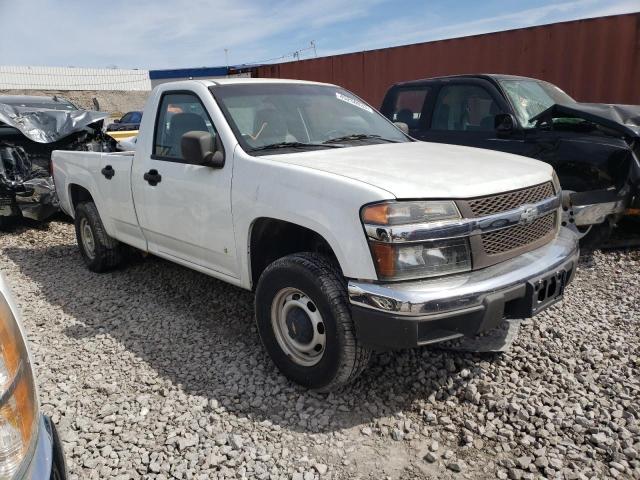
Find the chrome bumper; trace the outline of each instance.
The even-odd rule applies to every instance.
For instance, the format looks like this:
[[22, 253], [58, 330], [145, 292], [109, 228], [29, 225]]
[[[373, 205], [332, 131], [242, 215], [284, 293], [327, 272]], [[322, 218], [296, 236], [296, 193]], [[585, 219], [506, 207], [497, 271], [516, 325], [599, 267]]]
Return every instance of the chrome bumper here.
[[567, 220], [575, 225], [584, 227], [603, 223], [608, 218], [618, 216], [623, 214], [630, 201], [631, 197], [629, 189], [626, 186], [622, 191], [608, 190], [601, 190], [581, 192], [564, 191], [562, 200], [563, 206], [566, 213]]
[[352, 305], [373, 311], [386, 313], [395, 316], [403, 316], [428, 320], [430, 316], [439, 316], [440, 314], [482, 306], [486, 299], [495, 293], [522, 285], [541, 276], [550, 274], [571, 262], [574, 269], [579, 256], [578, 237], [575, 233], [567, 228], [561, 228], [557, 237], [551, 242], [543, 247], [490, 267], [467, 273], [440, 278], [417, 281], [394, 283], [381, 283], [360, 282], [352, 280], [348, 282], [348, 294]]
[[609, 216], [621, 214], [626, 210], [626, 203], [623, 199], [617, 201], [600, 204], [582, 205], [573, 207], [572, 209], [574, 221], [577, 226], [586, 226], [600, 224], [604, 222]]
[[24, 474], [18, 477], [25, 480], [30, 479], [39, 479], [62, 480], [66, 479], [66, 468], [60, 440], [53, 424], [48, 417], [41, 415], [38, 427], [38, 436], [31, 460]]

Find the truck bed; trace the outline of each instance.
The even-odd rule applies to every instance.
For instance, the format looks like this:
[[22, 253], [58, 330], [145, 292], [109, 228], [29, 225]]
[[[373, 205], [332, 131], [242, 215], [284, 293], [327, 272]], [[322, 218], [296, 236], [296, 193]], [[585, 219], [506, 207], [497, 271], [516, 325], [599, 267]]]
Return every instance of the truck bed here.
[[[54, 151], [52, 155], [52, 167], [61, 209], [71, 217], [75, 217], [75, 205], [81, 201], [92, 199], [103, 216], [102, 220], [107, 233], [114, 236], [116, 231], [120, 240], [140, 248], [146, 248], [137, 220], [131, 186], [131, 171], [135, 151], [106, 153], [70, 151]], [[114, 175], [106, 176], [101, 172], [110, 166]]]

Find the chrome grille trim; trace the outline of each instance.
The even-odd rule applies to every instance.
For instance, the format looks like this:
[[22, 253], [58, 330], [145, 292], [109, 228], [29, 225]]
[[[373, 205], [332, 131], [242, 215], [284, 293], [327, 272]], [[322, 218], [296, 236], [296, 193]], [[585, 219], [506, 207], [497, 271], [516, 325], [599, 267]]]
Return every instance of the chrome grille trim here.
[[466, 200], [458, 201], [462, 206], [463, 214], [465, 217], [476, 218], [495, 214], [511, 210], [525, 204], [534, 204], [546, 199], [552, 197], [556, 194], [553, 184], [551, 181], [526, 188], [498, 194]]
[[522, 224], [530, 223], [536, 219], [560, 208], [560, 196], [553, 196], [534, 204], [525, 204], [511, 210], [488, 216], [477, 218], [465, 218], [458, 220], [396, 226], [385, 226], [366, 224], [364, 226], [368, 238], [376, 241], [390, 243], [401, 243], [420, 242], [478, 235], [509, 228]]
[[554, 211], [536, 219], [532, 223], [525, 225], [518, 225], [505, 229], [486, 233], [481, 236], [482, 244], [485, 254], [490, 256], [504, 253], [521, 248], [534, 243], [547, 235], [555, 229], [557, 221], [557, 212]]

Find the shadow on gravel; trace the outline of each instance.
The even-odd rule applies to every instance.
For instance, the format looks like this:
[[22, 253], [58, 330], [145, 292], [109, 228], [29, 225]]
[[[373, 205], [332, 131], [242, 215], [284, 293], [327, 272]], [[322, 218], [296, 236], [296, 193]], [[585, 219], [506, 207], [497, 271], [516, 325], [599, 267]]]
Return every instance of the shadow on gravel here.
[[[262, 348], [254, 325], [252, 293], [155, 257], [132, 259], [124, 269], [104, 274], [94, 274], [85, 268], [74, 244], [48, 247], [7, 248], [3, 251], [26, 275], [39, 285], [40, 291], [52, 306], [58, 306], [75, 320], [63, 329], [65, 334], [78, 341], [78, 355], [83, 355], [83, 339], [109, 335], [120, 343], [134, 356], [142, 359], [157, 372], [161, 386], [178, 385], [188, 394], [206, 397], [212, 409], [219, 405], [236, 415], [258, 421], [269, 421], [285, 428], [303, 432], [329, 432], [378, 420], [402, 411], [419, 410], [415, 400], [445, 400], [452, 395], [464, 396], [467, 383], [480, 370], [479, 362], [493, 360], [495, 356], [422, 349], [377, 355], [358, 381], [339, 392], [324, 394], [306, 391], [291, 383], [279, 374]], [[157, 392], [161, 389], [153, 387], [155, 380], [139, 376], [133, 368], [129, 374], [140, 384], [140, 392]]]

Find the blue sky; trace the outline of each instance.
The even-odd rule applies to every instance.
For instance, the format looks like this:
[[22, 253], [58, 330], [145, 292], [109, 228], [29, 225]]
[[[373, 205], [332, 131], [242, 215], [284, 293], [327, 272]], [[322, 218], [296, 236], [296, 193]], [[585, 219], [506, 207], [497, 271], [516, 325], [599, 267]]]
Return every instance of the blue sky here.
[[[318, 56], [365, 50], [597, 16], [640, 11], [640, 0], [558, 0], [554, 1], [458, 0], [438, 1], [396, 0], [276, 0], [268, 2], [257, 0], [115, 0], [97, 2], [92, 0], [0, 0], [0, 15], [3, 25], [0, 31], [0, 63], [4, 65], [27, 65], [142, 68], [171, 68], [225, 65], [225, 47], [231, 65], [274, 59], [309, 46], [311, 40], [316, 42]], [[300, 53], [300, 59], [313, 56], [312, 49]]]

